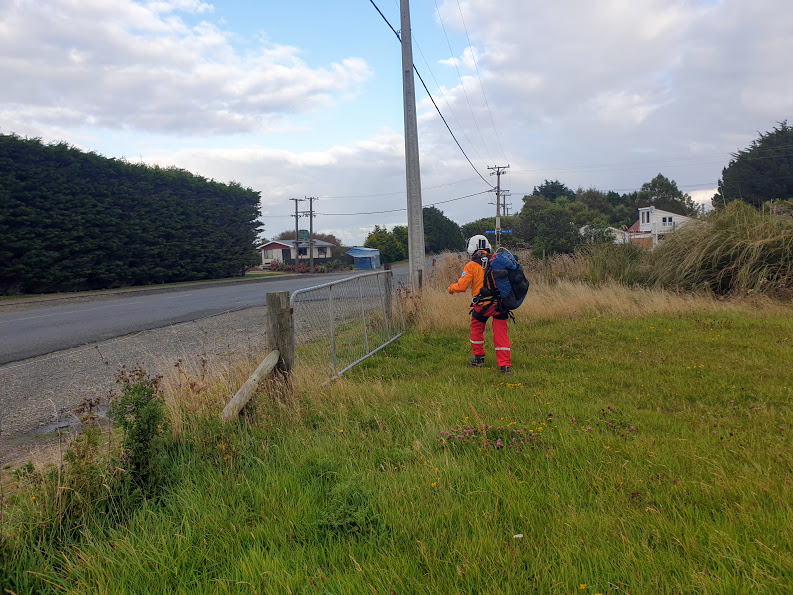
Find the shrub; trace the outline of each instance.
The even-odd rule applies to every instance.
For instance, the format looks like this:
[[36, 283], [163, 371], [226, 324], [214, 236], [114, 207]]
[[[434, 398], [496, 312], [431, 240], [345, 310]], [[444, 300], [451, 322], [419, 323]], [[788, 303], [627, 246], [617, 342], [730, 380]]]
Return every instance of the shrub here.
[[281, 270], [282, 263], [276, 260], [274, 260], [270, 263], [269, 267], [269, 271], [277, 271]]
[[131, 478], [142, 490], [145, 494], [152, 494], [159, 490], [163, 482], [162, 461], [162, 450], [165, 427], [162, 396], [159, 386], [160, 377], [150, 377], [141, 367], [128, 370], [123, 367], [117, 376], [117, 382], [122, 385], [121, 395], [112, 401], [109, 413], [115, 424], [123, 430], [122, 451], [122, 464]]

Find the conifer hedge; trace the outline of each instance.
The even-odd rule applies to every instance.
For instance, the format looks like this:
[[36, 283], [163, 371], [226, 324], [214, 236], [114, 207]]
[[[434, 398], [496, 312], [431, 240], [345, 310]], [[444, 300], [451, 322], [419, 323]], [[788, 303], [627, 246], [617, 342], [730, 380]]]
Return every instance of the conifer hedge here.
[[0, 135], [0, 295], [97, 289], [240, 276], [257, 260], [255, 248], [260, 193], [235, 183], [221, 184], [179, 169], [136, 164], [78, 150], [65, 143], [46, 145], [38, 139], [26, 139], [13, 135]]

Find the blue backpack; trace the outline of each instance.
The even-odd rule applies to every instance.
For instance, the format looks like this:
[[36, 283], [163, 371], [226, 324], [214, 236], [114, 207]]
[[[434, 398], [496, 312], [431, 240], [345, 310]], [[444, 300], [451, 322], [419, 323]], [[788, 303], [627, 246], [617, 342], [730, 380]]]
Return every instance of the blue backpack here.
[[508, 252], [500, 252], [495, 254], [488, 264], [485, 273], [485, 285], [493, 294], [496, 298], [498, 312], [509, 312], [519, 307], [523, 302], [529, 288], [529, 282], [526, 278], [523, 269], [512, 254]]

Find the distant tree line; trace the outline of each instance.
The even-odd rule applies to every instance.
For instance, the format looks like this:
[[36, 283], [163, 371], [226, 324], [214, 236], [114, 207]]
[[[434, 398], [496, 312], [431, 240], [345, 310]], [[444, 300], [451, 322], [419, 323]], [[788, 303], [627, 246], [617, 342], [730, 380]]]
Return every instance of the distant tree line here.
[[0, 135], [0, 295], [84, 290], [240, 276], [257, 261], [254, 243], [257, 236], [259, 193], [235, 183], [223, 184], [177, 169], [135, 164], [78, 150], [65, 143], [47, 145], [36, 139], [24, 139], [14, 135]]
[[[513, 233], [501, 235], [502, 245], [510, 249], [531, 248], [537, 253], [569, 253], [585, 241], [610, 241], [608, 227], [630, 226], [638, 219], [638, 208], [650, 206], [687, 216], [696, 215], [698, 209], [689, 195], [679, 190], [675, 182], [658, 173], [654, 179], [642, 186], [640, 190], [630, 193], [604, 192], [593, 188], [573, 190], [558, 180], [548, 181], [534, 188], [531, 194], [523, 197], [523, 206], [516, 215], [501, 217], [501, 229], [511, 229]], [[464, 249], [466, 238], [495, 229], [495, 217], [487, 217], [459, 226], [435, 207], [423, 208], [426, 253], [438, 253], [445, 250], [459, 251]], [[383, 262], [391, 262], [407, 259], [407, 227], [397, 226], [390, 232], [384, 227], [376, 226], [366, 239], [365, 246], [380, 249]], [[587, 234], [581, 235], [578, 230], [587, 226]]]

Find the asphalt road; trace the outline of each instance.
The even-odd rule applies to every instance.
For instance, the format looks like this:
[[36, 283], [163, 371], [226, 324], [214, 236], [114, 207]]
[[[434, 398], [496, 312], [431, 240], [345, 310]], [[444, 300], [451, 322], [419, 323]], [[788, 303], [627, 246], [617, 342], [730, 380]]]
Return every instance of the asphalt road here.
[[[226, 285], [203, 285], [187, 288], [181, 287], [165, 292], [137, 292], [97, 295], [85, 298], [56, 300], [20, 305], [4, 305], [0, 307], [0, 365], [133, 333], [213, 316], [222, 313], [266, 305], [266, 293], [276, 291], [292, 291], [348, 277], [357, 273], [347, 272], [312, 276], [304, 275], [281, 279], [276, 278]], [[398, 283], [406, 275], [406, 267], [400, 267], [394, 271]]]

